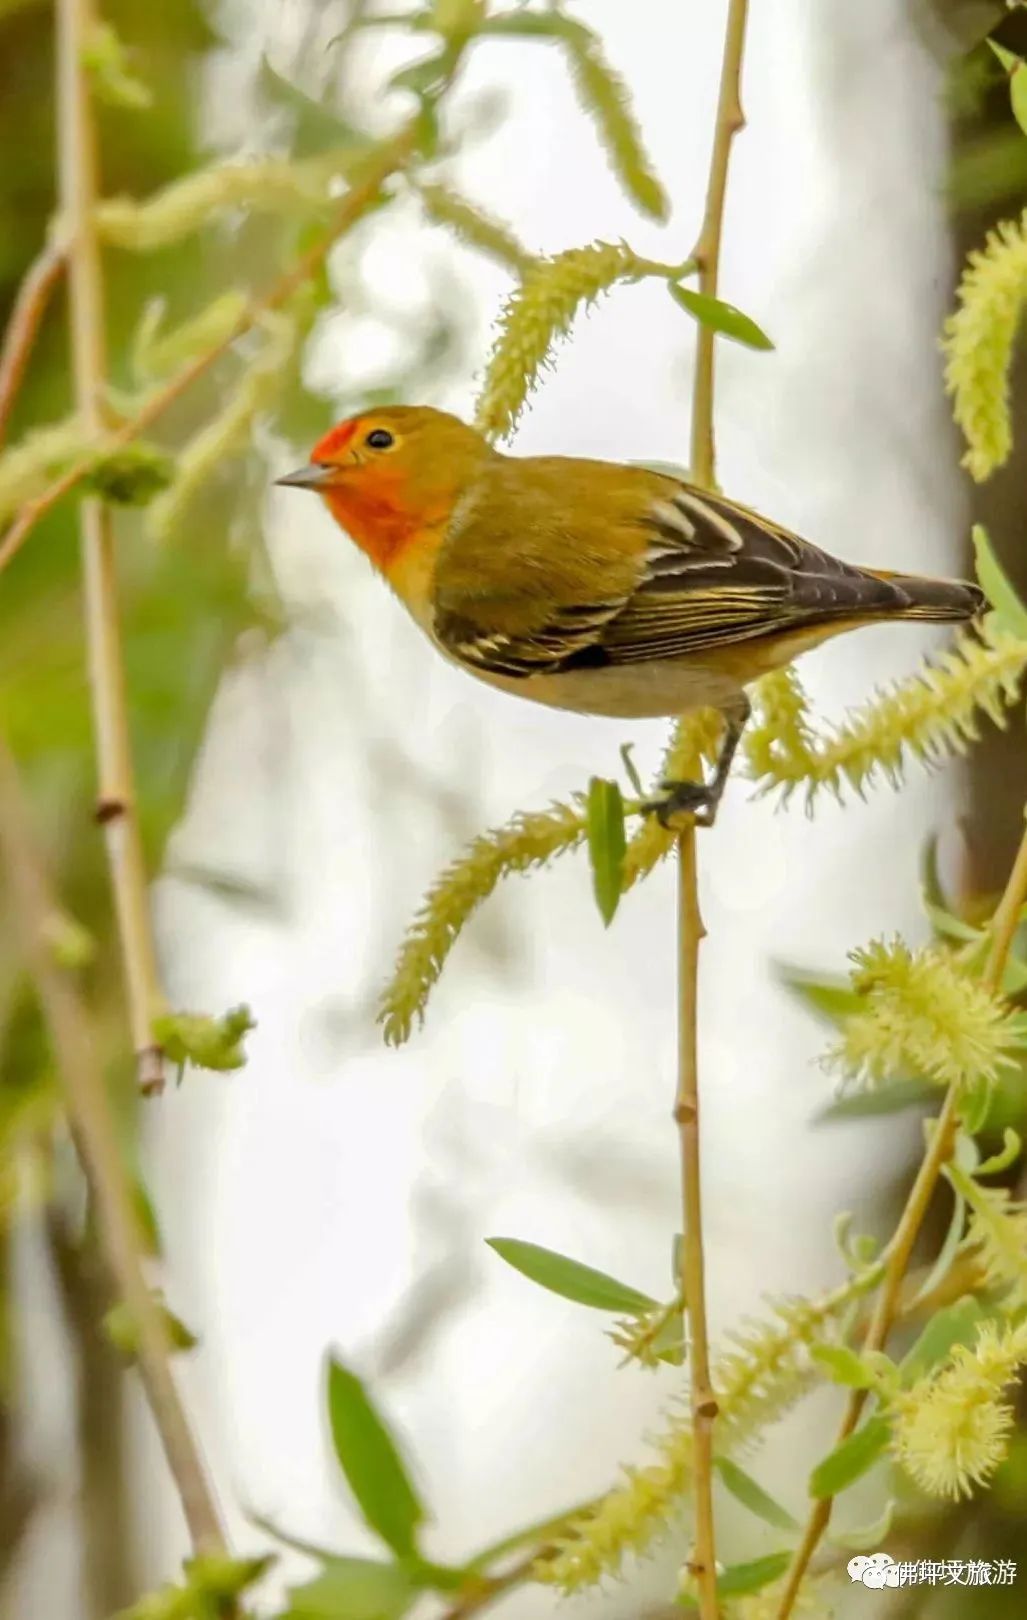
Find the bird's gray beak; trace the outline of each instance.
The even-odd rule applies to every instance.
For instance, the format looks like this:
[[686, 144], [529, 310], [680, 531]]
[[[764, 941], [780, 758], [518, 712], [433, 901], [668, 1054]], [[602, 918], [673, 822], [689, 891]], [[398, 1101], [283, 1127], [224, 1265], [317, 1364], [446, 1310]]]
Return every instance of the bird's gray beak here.
[[276, 480], [275, 484], [310, 489], [316, 489], [324, 485], [331, 477], [335, 469], [328, 465], [311, 464], [300, 468]]

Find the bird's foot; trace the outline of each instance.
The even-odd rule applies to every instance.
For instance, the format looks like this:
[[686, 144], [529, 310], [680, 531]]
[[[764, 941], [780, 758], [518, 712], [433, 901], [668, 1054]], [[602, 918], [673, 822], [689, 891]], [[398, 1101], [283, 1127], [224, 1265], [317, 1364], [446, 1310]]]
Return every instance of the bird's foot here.
[[662, 781], [659, 795], [642, 805], [643, 813], [655, 815], [662, 827], [670, 831], [680, 830], [686, 819], [693, 821], [697, 826], [710, 827], [714, 824], [719, 798], [705, 783], [691, 781]]

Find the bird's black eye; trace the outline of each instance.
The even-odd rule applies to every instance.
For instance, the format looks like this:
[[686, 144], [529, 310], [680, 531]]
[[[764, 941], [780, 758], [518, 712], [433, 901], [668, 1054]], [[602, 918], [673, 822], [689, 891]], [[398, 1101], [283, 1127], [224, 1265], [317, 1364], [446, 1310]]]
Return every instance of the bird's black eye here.
[[365, 442], [368, 447], [377, 450], [383, 450], [392, 446], [394, 442], [394, 437], [392, 433], [382, 428], [375, 428], [367, 434]]

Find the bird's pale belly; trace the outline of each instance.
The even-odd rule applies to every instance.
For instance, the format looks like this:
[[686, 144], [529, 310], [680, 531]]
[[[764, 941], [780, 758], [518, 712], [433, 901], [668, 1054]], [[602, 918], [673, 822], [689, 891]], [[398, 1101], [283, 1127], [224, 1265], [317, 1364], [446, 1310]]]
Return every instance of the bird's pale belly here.
[[514, 677], [495, 674], [455, 658], [437, 640], [435, 644], [449, 661], [493, 687], [521, 698], [579, 713], [622, 719], [674, 717], [696, 707], [730, 708], [743, 688], [763, 675], [782, 666], [825, 639], [857, 625], [860, 619], [839, 619], [824, 625], [804, 626], [786, 634], [740, 640], [706, 652], [701, 663], [697, 654], [678, 660], [672, 658], [566, 671], [558, 674]]
[[728, 705], [739, 692], [739, 681], [719, 672], [669, 660], [651, 664], [566, 672], [561, 674], [516, 678], [467, 669], [487, 684], [515, 696], [551, 706], [580, 713], [626, 719], [637, 719], [673, 716], [695, 707]]

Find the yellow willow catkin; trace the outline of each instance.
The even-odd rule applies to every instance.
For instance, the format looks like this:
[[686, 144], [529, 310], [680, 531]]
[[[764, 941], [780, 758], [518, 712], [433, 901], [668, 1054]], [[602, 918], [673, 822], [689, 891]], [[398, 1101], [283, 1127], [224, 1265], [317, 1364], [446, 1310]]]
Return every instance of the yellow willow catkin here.
[[1000, 1069], [1013, 1065], [1012, 1051], [1021, 1041], [1009, 1004], [969, 977], [952, 953], [937, 945], [914, 951], [898, 938], [889, 945], [879, 940], [853, 953], [852, 986], [864, 1000], [864, 1009], [844, 1019], [840, 1040], [827, 1054], [825, 1062], [854, 1080], [872, 1086], [911, 1071], [944, 1086], [994, 1079]]
[[1012, 447], [1009, 377], [1014, 342], [1027, 296], [1027, 212], [1017, 221], [1003, 221], [987, 237], [984, 248], [971, 253], [958, 290], [959, 307], [945, 322], [942, 343], [946, 358], [946, 390], [952, 395], [954, 416], [969, 445], [962, 462], [979, 482], [1007, 461]]
[[600, 41], [592, 31], [576, 20], [565, 19], [560, 35], [566, 46], [573, 82], [583, 106], [591, 114], [614, 171], [627, 191], [642, 210], [660, 221], [667, 217], [668, 203], [665, 191], [656, 176], [644, 147], [625, 84], [604, 58]]
[[[715, 757], [723, 727], [723, 717], [718, 710], [703, 709], [690, 712], [676, 722], [658, 776], [658, 782], [701, 780], [704, 762]], [[677, 833], [663, 827], [654, 814], [646, 817], [627, 844], [622, 871], [622, 887], [625, 892], [650, 873], [676, 846]]]
[[[822, 1336], [826, 1326], [843, 1315], [852, 1301], [876, 1285], [883, 1269], [879, 1264], [853, 1277], [819, 1300], [789, 1299], [773, 1302], [771, 1320], [748, 1323], [729, 1336], [730, 1348], [719, 1356], [713, 1374], [720, 1444], [730, 1451], [752, 1440], [769, 1423], [782, 1416], [807, 1391], [817, 1374], [807, 1349]], [[618, 1572], [626, 1555], [644, 1553], [669, 1529], [689, 1496], [692, 1474], [693, 1442], [690, 1414], [684, 1410], [672, 1414], [663, 1432], [651, 1440], [657, 1458], [649, 1466], [624, 1468], [623, 1482], [605, 1495], [594, 1508], [568, 1524], [554, 1551], [535, 1565], [534, 1578], [573, 1593]]]
[[[845, 784], [862, 794], [879, 773], [894, 786], [901, 780], [908, 755], [932, 764], [947, 756], [962, 754], [978, 736], [981, 716], [1004, 728], [1008, 709], [1018, 699], [1027, 658], [1027, 641], [1003, 630], [994, 615], [989, 615], [974, 634], [964, 631], [949, 650], [908, 679], [883, 692], [830, 733], [816, 737], [809, 729], [794, 687], [791, 710], [782, 680], [767, 686], [773, 703], [743, 740], [746, 757], [763, 793], [781, 787], [786, 797], [802, 786], [809, 802], [825, 787], [840, 796]], [[775, 748], [776, 727], [781, 725], [781, 745]]]
[[132, 344], [132, 366], [137, 377], [148, 381], [171, 374], [196, 355], [219, 346], [237, 330], [249, 302], [247, 295], [240, 289], [229, 289], [212, 300], [202, 309], [166, 333], [160, 331], [164, 303], [155, 300], [145, 311]]
[[108, 198], [98, 205], [96, 219], [101, 237], [109, 243], [132, 251], [147, 252], [167, 246], [204, 227], [219, 210], [241, 206], [265, 212], [319, 211], [331, 205], [331, 179], [347, 173], [354, 160], [351, 152], [341, 151], [298, 162], [270, 159], [208, 167], [173, 183], [141, 202], [128, 198]]
[[815, 751], [816, 743], [809, 716], [809, 703], [794, 666], [787, 666], [762, 678], [756, 685], [757, 717], [744, 734], [744, 753], [750, 774], [758, 780], [766, 778], [774, 784], [802, 778]]
[[972, 1494], [974, 1486], [984, 1484], [1005, 1457], [1015, 1418], [1005, 1392], [1027, 1360], [1027, 1323], [1001, 1327], [985, 1321], [973, 1346], [956, 1345], [946, 1362], [895, 1396], [890, 1404], [894, 1422], [892, 1445], [896, 1456], [915, 1482], [930, 1494], [955, 1500]]
[[498, 331], [477, 406], [476, 425], [490, 439], [510, 434], [557, 340], [567, 334], [578, 313], [619, 282], [636, 281], [645, 275], [669, 276], [670, 269], [641, 259], [624, 244], [597, 242], [585, 247], [567, 250], [553, 257], [535, 260], [499, 316]]
[[555, 804], [546, 811], [520, 814], [502, 828], [485, 832], [473, 841], [466, 853], [446, 868], [429, 891], [402, 944], [392, 978], [381, 996], [378, 1015], [387, 1044], [399, 1045], [407, 1040], [416, 1021], [423, 1021], [426, 1002], [463, 927], [504, 876], [539, 867], [584, 841], [587, 829], [581, 800], [571, 804]]
[[148, 525], [153, 536], [163, 542], [171, 536], [195, 495], [235, 452], [248, 443], [253, 419], [275, 398], [300, 337], [300, 322], [294, 317], [280, 312], [263, 317], [262, 325], [267, 335], [262, 349], [232, 385], [226, 405], [218, 416], [203, 426], [178, 455], [174, 482], [151, 506]]
[[418, 186], [418, 192], [430, 221], [448, 228], [459, 240], [521, 276], [528, 273], [536, 258], [518, 240], [508, 226], [448, 187], [436, 183]]
[[0, 524], [6, 523], [20, 507], [40, 493], [55, 476], [88, 451], [91, 446], [90, 440], [77, 417], [69, 417], [59, 422], [34, 430], [0, 456]]

